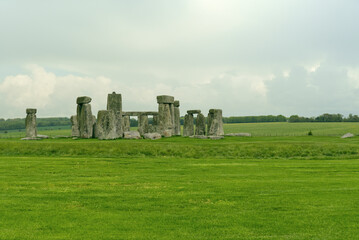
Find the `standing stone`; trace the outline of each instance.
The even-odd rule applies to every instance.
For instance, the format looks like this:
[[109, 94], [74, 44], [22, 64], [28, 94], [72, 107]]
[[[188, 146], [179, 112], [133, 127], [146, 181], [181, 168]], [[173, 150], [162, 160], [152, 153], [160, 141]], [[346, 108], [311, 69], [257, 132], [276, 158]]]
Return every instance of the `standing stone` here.
[[205, 135], [206, 133], [206, 129], [205, 116], [201, 113], [200, 112], [197, 116], [196, 125], [195, 133], [197, 133], [194, 135]]
[[180, 102], [178, 101], [174, 101], [174, 121], [175, 131], [174, 135], [179, 136], [181, 135], [181, 131], [180, 116], [180, 108], [179, 110]]
[[138, 131], [142, 137], [146, 132], [147, 134], [149, 130], [148, 117], [148, 116], [144, 114], [142, 114], [138, 116]]
[[27, 116], [26, 117], [25, 121], [26, 133], [26, 137], [31, 138], [36, 138], [37, 134], [36, 119], [36, 114], [37, 110], [35, 109], [26, 109]]
[[113, 94], [108, 94], [107, 101], [107, 110], [111, 110], [117, 112], [122, 112], [122, 95], [120, 94], [116, 94], [116, 92], [111, 93]]
[[94, 126], [94, 121], [91, 109], [91, 105], [88, 103], [92, 102], [90, 97], [83, 96], [85, 97], [78, 97], [77, 100], [78, 105], [77, 110], [77, 119], [79, 127], [80, 137], [83, 138], [92, 138], [94, 134], [93, 130]]
[[165, 135], [168, 136], [170, 131], [172, 135], [173, 134], [175, 130], [174, 129], [174, 98], [173, 96], [161, 95], [162, 96], [157, 96], [157, 101], [159, 105], [157, 124], [157, 132], [158, 130], [161, 135], [167, 134]]
[[130, 130], [130, 116], [123, 116], [122, 119], [122, 128], [124, 132], [129, 132]]
[[194, 125], [193, 121], [194, 119], [193, 114], [186, 114], [184, 119], [183, 136], [193, 136], [194, 134]]
[[107, 101], [107, 110], [113, 111], [115, 115], [115, 121], [117, 138], [119, 138], [123, 136], [124, 129], [123, 128], [122, 108], [122, 95], [120, 94], [116, 94], [116, 92], [111, 93], [113, 94], [108, 94]]
[[101, 140], [106, 139], [114, 139], [118, 138], [118, 136], [116, 130], [116, 116], [114, 112], [106, 110], [103, 110], [98, 112], [97, 122], [96, 127], [96, 137]]
[[211, 109], [209, 110], [208, 119], [208, 135], [211, 136], [220, 136], [224, 135], [223, 124], [222, 114], [222, 110], [220, 109]]
[[72, 137], [80, 137], [79, 127], [77, 119], [77, 117], [78, 116], [74, 115], [70, 118], [72, 125]]

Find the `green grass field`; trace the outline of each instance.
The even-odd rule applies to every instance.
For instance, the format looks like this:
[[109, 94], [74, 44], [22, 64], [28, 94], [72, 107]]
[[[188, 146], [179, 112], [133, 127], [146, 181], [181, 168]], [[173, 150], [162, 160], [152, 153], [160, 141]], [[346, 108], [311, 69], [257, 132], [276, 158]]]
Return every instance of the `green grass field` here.
[[[357, 133], [354, 123], [328, 127], [321, 137], [318, 129], [312, 128], [314, 136], [267, 136], [259, 131], [252, 137], [230, 137], [220, 140], [205, 140], [176, 137], [158, 140], [124, 140], [102, 141], [95, 139], [82, 140], [62, 139], [49, 139], [38, 141], [22, 141], [17, 138], [0, 139], [0, 239], [358, 239], [359, 232], [359, 137], [344, 139], [337, 137], [347, 132]], [[226, 132], [249, 132], [256, 124], [225, 125]], [[299, 135], [307, 132], [305, 124], [291, 129]], [[269, 124], [278, 134], [283, 127], [278, 124]]]

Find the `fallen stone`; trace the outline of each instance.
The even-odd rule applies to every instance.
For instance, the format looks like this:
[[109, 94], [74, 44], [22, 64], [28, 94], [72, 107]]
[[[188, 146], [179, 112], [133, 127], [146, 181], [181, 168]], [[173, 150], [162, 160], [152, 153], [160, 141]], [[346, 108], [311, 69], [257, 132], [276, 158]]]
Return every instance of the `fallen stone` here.
[[230, 136], [245, 137], [251, 137], [251, 133], [230, 133], [228, 134], [223, 135], [226, 136]]
[[[56, 139], [67, 138], [71, 138], [71, 136], [62, 135], [58, 135], [51, 138]], [[77, 138], [78, 137], [73, 137], [73, 139]]]
[[208, 136], [209, 139], [213, 140], [217, 140], [224, 139], [224, 136]]
[[162, 138], [161, 134], [157, 133], [145, 133], [144, 136], [145, 139], [149, 139], [154, 140], [160, 139]]
[[24, 137], [26, 138], [21, 138], [21, 140], [40, 140], [43, 138], [33, 137]]
[[78, 97], [76, 103], [79, 104], [86, 104], [90, 103], [92, 99], [90, 98], [92, 97], [84, 96], [80, 96], [82, 97]]
[[347, 133], [340, 138], [344, 138], [342, 139], [346, 138], [349, 138], [354, 137], [354, 134], [350, 133]]
[[125, 132], [124, 133], [124, 138], [127, 139], [141, 139], [140, 133], [137, 131], [127, 131]]
[[194, 136], [190, 136], [190, 138], [203, 139], [208, 139], [208, 137], [203, 135], [192, 135]]
[[46, 139], [48, 139], [50, 137], [46, 135], [37, 135], [37, 138]]

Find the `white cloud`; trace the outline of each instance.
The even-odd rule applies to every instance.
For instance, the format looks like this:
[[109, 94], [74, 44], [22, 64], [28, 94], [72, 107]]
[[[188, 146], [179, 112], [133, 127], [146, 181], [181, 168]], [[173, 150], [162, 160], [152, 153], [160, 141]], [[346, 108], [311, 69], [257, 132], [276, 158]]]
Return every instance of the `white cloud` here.
[[38, 116], [68, 116], [76, 112], [76, 96], [87, 95], [93, 97], [93, 104], [94, 108], [103, 108], [106, 100], [106, 94], [111, 92], [112, 81], [104, 77], [90, 78], [71, 75], [61, 76], [57, 76], [53, 73], [49, 72], [37, 65], [30, 65], [25, 68], [30, 72], [28, 75], [7, 76], [0, 85], [0, 93], [3, 99], [0, 104], [2, 110], [2, 114], [9, 117], [20, 117], [25, 115], [25, 108], [38, 108]]

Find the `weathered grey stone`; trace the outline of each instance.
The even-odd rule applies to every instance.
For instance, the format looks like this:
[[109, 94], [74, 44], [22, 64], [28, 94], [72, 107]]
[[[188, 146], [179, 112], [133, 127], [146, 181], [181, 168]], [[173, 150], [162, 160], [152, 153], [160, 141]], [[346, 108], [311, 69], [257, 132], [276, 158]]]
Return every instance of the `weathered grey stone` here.
[[194, 134], [194, 130], [193, 115], [191, 114], [186, 114], [184, 120], [183, 132], [183, 136], [193, 136]]
[[192, 138], [203, 139], [207, 139], [210, 137], [203, 135], [194, 135], [189, 137]]
[[29, 114], [36, 114], [37, 113], [37, 109], [28, 108], [27, 110], [26, 108], [26, 113]]
[[159, 95], [161, 96], [157, 96], [157, 103], [160, 104], [173, 104], [174, 102], [174, 98], [173, 96], [163, 95]]
[[130, 130], [130, 116], [123, 116], [122, 119], [122, 126], [123, 132], [129, 132]]
[[124, 133], [124, 138], [127, 139], [141, 139], [140, 133], [137, 131], [127, 131], [125, 132]]
[[160, 103], [159, 106], [159, 114], [157, 120], [157, 128], [159, 132], [163, 135], [166, 130], [171, 130], [174, 128], [173, 123], [171, 108], [171, 104], [164, 104]]
[[82, 97], [78, 97], [76, 102], [78, 103], [76, 104], [86, 104], [90, 103], [92, 99], [90, 97], [86, 96], [80, 96]]
[[108, 94], [107, 101], [107, 110], [110, 110], [116, 112], [122, 112], [122, 95], [120, 94], [116, 94], [114, 91], [112, 94]]
[[49, 139], [49, 136], [45, 135], [41, 135], [39, 134], [38, 133], [37, 138], [45, 139]]
[[196, 125], [195, 134], [198, 135], [205, 135], [206, 133], [206, 123], [205, 116], [203, 114], [199, 113], [197, 116]]
[[168, 130], [163, 131], [162, 135], [165, 137], [172, 137], [172, 130], [170, 129], [166, 129]]
[[26, 117], [25, 121], [26, 133], [26, 137], [33, 138], [35, 138], [37, 135], [36, 117], [36, 109], [26, 109], [27, 116]]
[[188, 110], [187, 113], [190, 114], [197, 114], [201, 113], [201, 110]]
[[24, 137], [26, 138], [21, 138], [21, 140], [42, 140], [42, 138], [34, 137]]
[[103, 110], [98, 112], [97, 122], [96, 127], [96, 137], [101, 140], [106, 140], [119, 138], [119, 137], [116, 130], [116, 116], [114, 112], [114, 111], [107, 110]]
[[174, 135], [179, 136], [181, 135], [181, 131], [180, 116], [179, 101], [175, 101], [174, 108]]
[[77, 110], [77, 118], [79, 126], [80, 136], [82, 138], [92, 138], [94, 134], [93, 127], [94, 129], [94, 117], [93, 117], [90, 104], [79, 104]]
[[342, 139], [346, 138], [349, 138], [354, 137], [354, 134], [350, 133], [347, 133], [340, 138], [344, 138]]
[[142, 137], [145, 133], [148, 133], [149, 124], [148, 123], [148, 116], [146, 115], [140, 115], [138, 118], [138, 131]]
[[174, 103], [174, 107], [180, 107], [180, 103], [179, 100], [175, 100]]
[[150, 115], [157, 116], [158, 114], [158, 112], [150, 111], [141, 111], [143, 112], [137, 111], [125, 111], [127, 112], [122, 112], [122, 115], [125, 116], [133, 116], [148, 115], [148, 116]]
[[77, 119], [77, 115], [72, 115], [70, 119], [72, 124], [72, 136], [75, 137], [79, 137], [80, 135], [79, 127]]
[[145, 139], [149, 139], [154, 140], [160, 139], [162, 138], [161, 134], [157, 133], [145, 133], [144, 136]]
[[71, 138], [71, 136], [61, 135], [57, 135], [51, 138], [56, 139], [67, 138]]
[[226, 136], [230, 136], [245, 137], [251, 137], [251, 133], [230, 133], [228, 134], [223, 135]]
[[208, 135], [211, 136], [220, 136], [224, 135], [223, 124], [222, 114], [222, 110], [220, 109], [210, 109], [208, 116]]
[[209, 139], [214, 140], [219, 140], [224, 138], [224, 136], [208, 136]]

